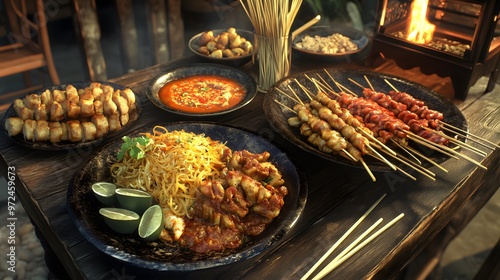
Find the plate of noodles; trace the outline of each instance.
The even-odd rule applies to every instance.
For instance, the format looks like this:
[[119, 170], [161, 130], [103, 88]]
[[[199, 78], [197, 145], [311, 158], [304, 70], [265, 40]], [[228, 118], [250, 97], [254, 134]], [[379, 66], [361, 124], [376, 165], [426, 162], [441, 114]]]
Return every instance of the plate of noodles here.
[[[307, 195], [307, 184], [303, 173], [285, 153], [271, 143], [252, 132], [239, 128], [211, 123], [179, 122], [142, 129], [128, 136], [132, 140], [143, 136], [151, 140], [144, 146], [145, 156], [139, 160], [127, 153], [118, 161], [118, 154], [124, 142], [118, 141], [106, 145], [88, 159], [72, 177], [67, 194], [67, 204], [70, 217], [83, 236], [96, 247], [107, 255], [136, 266], [157, 271], [189, 271], [225, 265], [253, 257], [279, 242], [292, 227], [303, 211]], [[116, 233], [107, 226], [99, 215], [99, 208], [103, 207], [93, 194], [91, 187], [94, 182], [110, 181], [120, 186], [127, 185], [132, 188], [142, 187], [153, 196], [155, 202], [162, 207], [165, 219], [176, 222], [165, 223], [165, 228], [159, 240], [147, 241], [140, 238], [137, 233], [127, 234]], [[197, 237], [201, 232], [207, 235], [206, 240]]]

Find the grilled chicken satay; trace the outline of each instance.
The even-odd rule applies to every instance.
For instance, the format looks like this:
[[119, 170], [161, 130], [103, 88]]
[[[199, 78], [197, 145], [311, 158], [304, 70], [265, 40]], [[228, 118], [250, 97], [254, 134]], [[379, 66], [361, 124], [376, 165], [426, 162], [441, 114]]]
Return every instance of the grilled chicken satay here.
[[296, 111], [298, 116], [302, 122], [308, 123], [313, 131], [317, 133], [326, 141], [326, 145], [330, 148], [337, 153], [341, 151], [347, 147], [347, 142], [338, 131], [332, 130], [329, 124], [325, 121], [313, 115], [309, 109], [299, 103], [298, 105], [294, 106], [294, 110]]
[[344, 122], [344, 120], [337, 115], [333, 113], [330, 109], [324, 106], [320, 102], [315, 100], [311, 100], [310, 105], [318, 111], [320, 118], [328, 122], [332, 128], [340, 132], [344, 138], [345, 138], [364, 155], [368, 152], [366, 147], [369, 143], [367, 139], [359, 133], [357, 132], [355, 128], [351, 126]]

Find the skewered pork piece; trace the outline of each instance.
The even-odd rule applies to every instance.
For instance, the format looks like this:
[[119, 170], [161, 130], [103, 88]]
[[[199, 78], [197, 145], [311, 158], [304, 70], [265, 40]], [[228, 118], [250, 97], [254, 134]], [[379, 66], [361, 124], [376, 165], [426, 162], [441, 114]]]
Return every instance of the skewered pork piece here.
[[[353, 115], [360, 118], [365, 123], [366, 127], [373, 131], [378, 137], [381, 142], [386, 143], [389, 138], [385, 138], [394, 135], [399, 138], [406, 139], [406, 133], [403, 131], [408, 131], [410, 127], [395, 117], [393, 113], [384, 108], [372, 101], [352, 96], [341, 92], [336, 100], [341, 104], [341, 106], [348, 109], [351, 113]], [[387, 132], [380, 132], [385, 129]]]
[[417, 114], [406, 109], [408, 107], [404, 104], [399, 102], [392, 99], [392, 97], [383, 93], [374, 91], [368, 88], [363, 89], [363, 94], [366, 99], [373, 101], [392, 112], [397, 118], [401, 120], [408, 125], [411, 131], [416, 134], [432, 142], [447, 145], [449, 144], [449, 140], [442, 136], [438, 134], [425, 129], [430, 127], [429, 120], [421, 118]]
[[422, 100], [417, 99], [408, 94], [403, 92], [389, 91], [388, 94], [392, 99], [396, 101], [406, 105], [408, 108], [408, 110], [416, 114], [421, 118], [429, 121], [429, 126], [434, 129], [439, 128], [439, 124], [443, 119], [443, 114], [435, 110], [429, 109]]

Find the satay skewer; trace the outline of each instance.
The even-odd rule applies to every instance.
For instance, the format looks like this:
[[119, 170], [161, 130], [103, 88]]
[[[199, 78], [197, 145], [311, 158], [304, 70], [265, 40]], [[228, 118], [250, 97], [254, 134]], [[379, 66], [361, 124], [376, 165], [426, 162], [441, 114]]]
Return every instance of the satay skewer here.
[[[458, 134], [460, 134], [458, 132], [464, 133], [460, 136], [470, 139], [468, 140], [472, 140], [473, 139], [469, 138], [469, 136], [475, 138], [477, 141], [473, 140], [474, 141], [475, 142], [491, 149], [500, 148], [500, 145], [497, 144], [481, 137], [473, 134], [469, 132], [455, 126], [447, 123], [441, 120], [438, 122], [442, 124], [441, 128], [444, 129], [443, 125], [444, 126], [446, 126], [456, 131], [449, 130], [448, 128], [448, 131]], [[395, 91], [400, 92], [395, 86], [386, 79], [383, 80]], [[478, 142], [478, 141], [482, 141], [488, 144], [490, 144], [488, 145]], [[488, 146], [490, 145], [494, 147]]]
[[[440, 135], [445, 138], [446, 138], [452, 142], [459, 146], [475, 153], [482, 156], [486, 156], [487, 155], [486, 152], [483, 151], [456, 139], [447, 135], [443, 133], [440, 134]], [[422, 127], [423, 129], [432, 131], [434, 130], [426, 127]]]

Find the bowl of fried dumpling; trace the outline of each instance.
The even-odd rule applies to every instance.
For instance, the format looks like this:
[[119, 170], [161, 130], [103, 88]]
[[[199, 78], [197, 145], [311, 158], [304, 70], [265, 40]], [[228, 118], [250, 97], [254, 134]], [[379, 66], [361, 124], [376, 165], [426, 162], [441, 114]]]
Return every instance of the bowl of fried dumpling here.
[[230, 66], [239, 67], [249, 62], [252, 56], [253, 40], [253, 32], [231, 27], [227, 29], [215, 29], [202, 32], [192, 37], [189, 42], [189, 47], [191, 51], [203, 59], [213, 63], [218, 63]]

